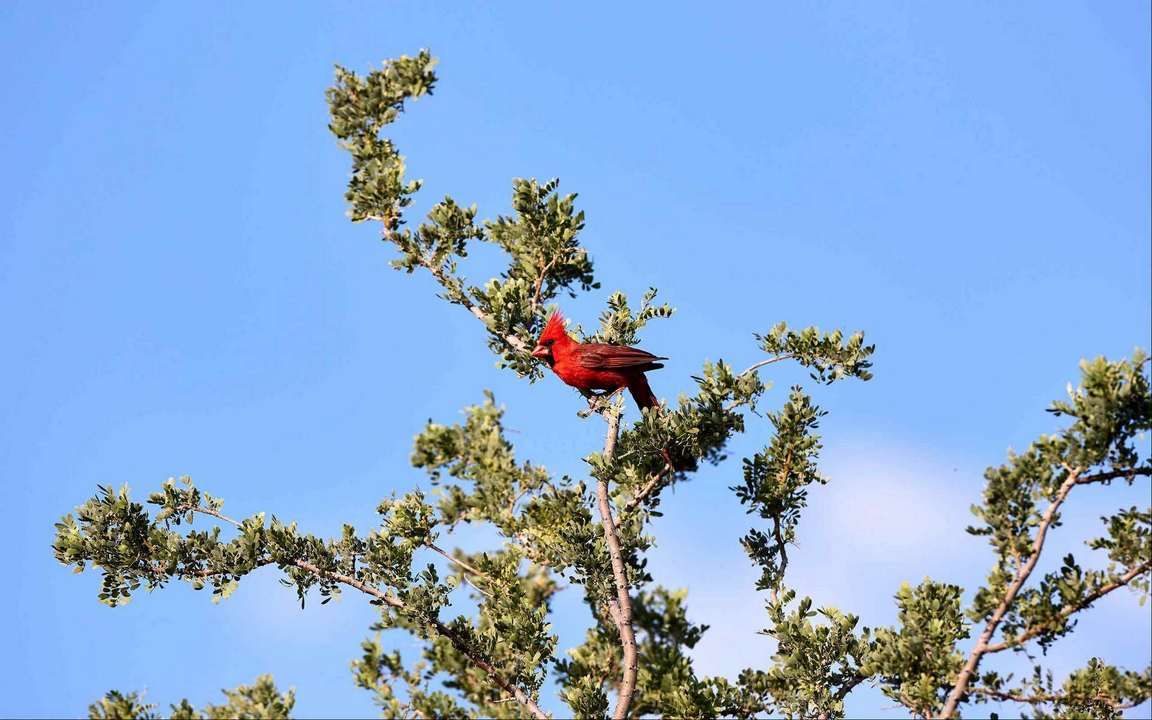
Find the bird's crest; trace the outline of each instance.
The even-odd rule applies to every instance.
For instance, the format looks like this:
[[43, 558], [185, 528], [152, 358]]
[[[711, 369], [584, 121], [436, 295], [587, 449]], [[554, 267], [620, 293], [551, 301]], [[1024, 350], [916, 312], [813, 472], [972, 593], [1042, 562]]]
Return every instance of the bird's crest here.
[[560, 310], [555, 310], [548, 319], [544, 328], [540, 336], [542, 340], [550, 338], [554, 339], [558, 339], [566, 334], [565, 325], [565, 319]]

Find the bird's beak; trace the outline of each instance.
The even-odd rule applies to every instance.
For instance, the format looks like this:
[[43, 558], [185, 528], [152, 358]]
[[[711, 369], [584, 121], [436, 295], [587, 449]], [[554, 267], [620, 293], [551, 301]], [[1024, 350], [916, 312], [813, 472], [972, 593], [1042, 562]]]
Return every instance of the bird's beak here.
[[532, 351], [531, 355], [536, 358], [545, 359], [550, 356], [550, 348], [543, 345], [537, 345]]

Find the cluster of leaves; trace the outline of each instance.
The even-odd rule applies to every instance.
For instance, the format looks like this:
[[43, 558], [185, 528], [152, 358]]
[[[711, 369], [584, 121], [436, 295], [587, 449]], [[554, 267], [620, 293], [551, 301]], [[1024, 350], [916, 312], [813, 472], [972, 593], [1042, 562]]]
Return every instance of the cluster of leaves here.
[[658, 292], [656, 288], [649, 288], [642, 297], [640, 308], [633, 314], [626, 294], [618, 291], [610, 295], [606, 301], [606, 309], [600, 315], [600, 329], [595, 333], [585, 338], [584, 342], [604, 343], [616, 345], [631, 346], [639, 343], [639, 333], [653, 318], [670, 318], [674, 313], [674, 308], [666, 303], [658, 305], [654, 304]]
[[763, 570], [757, 585], [757, 589], [778, 591], [782, 585], [787, 562], [786, 546], [795, 542], [796, 528], [801, 512], [807, 505], [807, 487], [813, 483], [824, 484], [827, 480], [819, 474], [816, 463], [821, 446], [819, 437], [813, 433], [823, 412], [815, 405], [799, 386], [795, 386], [780, 412], [767, 414], [776, 432], [765, 451], [743, 460], [744, 481], [742, 485], [732, 487], [741, 503], [749, 505], [749, 512], [757, 512], [761, 518], [773, 522], [770, 534], [753, 528], [741, 541], [750, 558]]
[[774, 638], [777, 643], [772, 665], [761, 673], [761, 683], [770, 697], [776, 712], [789, 718], [844, 717], [844, 698], [867, 677], [863, 665], [871, 648], [869, 629], [856, 630], [860, 618], [829, 606], [814, 610], [812, 598], [805, 597], [795, 602], [796, 592], [785, 588], [778, 596], [768, 602], [767, 609], [771, 626], [761, 632]]
[[382, 221], [390, 232], [402, 225], [401, 210], [411, 204], [412, 196], [421, 186], [420, 180], [404, 181], [405, 162], [390, 140], [379, 135], [383, 127], [393, 122], [404, 109], [406, 101], [432, 92], [436, 81], [434, 70], [436, 60], [425, 49], [415, 57], [402, 56], [389, 62], [363, 79], [343, 67], [336, 66], [336, 84], [326, 91], [331, 115], [330, 129], [353, 158], [352, 176], [345, 196], [350, 205], [350, 216], [353, 221], [373, 219]]
[[[403, 56], [362, 77], [338, 66], [336, 83], [327, 93], [331, 116], [330, 129], [352, 156], [353, 168], [346, 195], [353, 221], [374, 220], [382, 223], [384, 239], [396, 247], [400, 255], [392, 266], [410, 273], [421, 267], [427, 269], [441, 286], [444, 298], [470, 310], [487, 325], [490, 346], [500, 357], [499, 364], [533, 380], [541, 375], [540, 365], [524, 352], [542, 328], [547, 304], [562, 292], [574, 296], [577, 289], [585, 291], [599, 287], [588, 252], [579, 244], [578, 235], [584, 226], [584, 213], [575, 208], [576, 194], [560, 195], [556, 178], [542, 184], [534, 179], [514, 179], [512, 197], [513, 215], [478, 223], [476, 206], [464, 207], [448, 196], [432, 207], [426, 219], [415, 231], [404, 228], [403, 212], [421, 186], [420, 180], [404, 180], [405, 163], [392, 142], [379, 133], [399, 116], [407, 100], [430, 94], [436, 80], [433, 58], [424, 50], [414, 58]], [[470, 285], [459, 273], [459, 260], [466, 257], [470, 241], [492, 242], [508, 255], [507, 270], [481, 287]]]
[[[987, 537], [998, 557], [985, 586], [979, 589], [969, 615], [973, 622], [986, 621], [995, 613], [1009, 586], [1036, 553], [1038, 527], [1059, 524], [1059, 506], [1074, 486], [1116, 480], [1132, 483], [1139, 474], [1147, 475], [1149, 462], [1141, 461], [1135, 444], [1139, 435], [1152, 429], [1152, 407], [1149, 403], [1149, 382], [1143, 371], [1148, 359], [1139, 350], [1131, 360], [1113, 363], [1101, 358], [1080, 363], [1083, 377], [1080, 388], [1069, 387], [1069, 400], [1055, 402], [1049, 412], [1075, 421], [1059, 434], [1042, 436], [1024, 452], [1010, 455], [1007, 464], [987, 470], [984, 502], [971, 510], [982, 524], [968, 529], [971, 534]], [[1089, 547], [1107, 550], [1111, 564], [1106, 570], [1084, 570], [1070, 554], [1059, 569], [1046, 574], [1035, 587], [1025, 589], [1005, 615], [1001, 626], [1005, 642], [1012, 643], [1025, 631], [1045, 648], [1072, 628], [1072, 608], [1090, 603], [1097, 593], [1135, 571], [1135, 575], [1124, 582], [1147, 592], [1147, 571], [1152, 550], [1148, 512], [1130, 507], [1104, 519], [1109, 536], [1091, 541]]]
[[[700, 375], [693, 377], [697, 384], [696, 395], [679, 397], [677, 405], [658, 413], [645, 413], [640, 423], [622, 433], [610, 468], [600, 468], [593, 459], [593, 476], [606, 476], [619, 486], [623, 503], [628, 506], [638, 503], [650, 510], [658, 506], [660, 491], [684, 478], [684, 470], [694, 470], [701, 461], [716, 464], [725, 459], [724, 448], [733, 435], [745, 432], [745, 410], [756, 411], [758, 399], [770, 388], [753, 369], [738, 373], [724, 360], [705, 362]], [[863, 334], [856, 333], [846, 342], [839, 331], [823, 336], [814, 327], [795, 332], [781, 323], [766, 337], [817, 338], [819, 342], [800, 353], [798, 341], [788, 341], [787, 352], [781, 354], [772, 349], [773, 357], [753, 367], [783, 359], [793, 359], [829, 382], [845, 377], [870, 378], [867, 368], [874, 347], [862, 345]], [[638, 330], [652, 317], [667, 317], [672, 308], [651, 306], [656, 291], [649, 291], [636, 316], [630, 313], [626, 298], [614, 296], [602, 318], [602, 327], [596, 338], [603, 341], [634, 342]], [[785, 413], [793, 412], [794, 395], [785, 406]], [[670, 452], [673, 468], [663, 467], [668, 460], [664, 451]], [[776, 415], [770, 415], [774, 424], [780, 420]]]
[[786, 323], [780, 322], [766, 334], [756, 336], [762, 350], [772, 356], [793, 358], [811, 371], [813, 379], [826, 384], [830, 384], [843, 377], [856, 377], [866, 381], [872, 378], [869, 368], [872, 364], [870, 358], [874, 351], [874, 345], [865, 345], [863, 333], [857, 331], [845, 341], [840, 330], [824, 334], [812, 326], [798, 332], [789, 329]]
[[1011, 676], [1003, 677], [994, 672], [985, 673], [976, 701], [1004, 700], [1022, 704], [1032, 712], [1023, 712], [1021, 717], [1042, 720], [1049, 718], [1071, 719], [1086, 718], [1113, 720], [1123, 717], [1123, 711], [1136, 706], [1152, 698], [1152, 667], [1142, 672], [1126, 671], [1110, 665], [1098, 658], [1091, 658], [1085, 667], [1072, 672], [1058, 688], [1051, 673], [1036, 665], [1031, 677], [1015, 689], [1008, 689]]
[[[418, 612], [429, 616], [444, 603], [431, 601], [444, 595], [446, 588], [438, 583], [432, 571], [417, 577], [412, 574], [413, 553], [429, 539], [429, 523], [420, 519], [422, 505], [419, 493], [381, 504], [382, 528], [360, 539], [351, 526], [345, 526], [341, 539], [325, 541], [313, 535], [299, 533], [295, 523], [286, 525], [273, 516], [269, 523], [261, 512], [240, 522], [232, 521], [221, 514], [222, 501], [200, 491], [188, 477], [166, 480], [161, 491], [151, 495], [148, 502], [161, 508], [151, 517], [140, 503], [132, 501], [127, 484], [116, 491], [106, 487], [58, 523], [53, 548], [57, 559], [81, 572], [89, 562], [101, 570], [103, 578], [100, 600], [113, 607], [127, 603], [137, 588], [158, 589], [173, 579], [187, 580], [197, 591], [211, 585], [215, 601], [231, 595], [240, 579], [260, 567], [274, 564], [285, 571], [303, 606], [308, 590], [316, 586], [325, 602], [340, 591], [340, 583], [331, 576], [340, 572], [365, 584], [394, 587], [400, 600], [422, 598], [430, 602]], [[236, 536], [224, 541], [219, 525], [205, 531], [179, 532], [176, 527], [192, 523], [197, 514], [213, 516], [236, 524]]]
[[[288, 718], [295, 704], [295, 693], [292, 689], [280, 694], [271, 676], [261, 675], [252, 686], [243, 685], [231, 690], [223, 690], [227, 703], [220, 705], [206, 705], [203, 710], [196, 710], [186, 698], [171, 706], [167, 716], [173, 720], [248, 720]], [[89, 705], [88, 714], [94, 720], [153, 720], [162, 716], [155, 713], [156, 705], [145, 703], [137, 692], [123, 693], [114, 690], [109, 692], [97, 702]]]
[[[362, 538], [348, 525], [340, 538], [325, 541], [275, 519], [267, 524], [262, 512], [238, 523], [221, 514], [222, 501], [198, 490], [187, 477], [178, 483], [170, 479], [148, 502], [160, 508], [151, 518], [140, 503], [133, 502], [126, 486], [116, 493], [106, 488], [57, 524], [56, 558], [80, 571], [90, 562], [104, 573], [100, 599], [113, 606], [125, 603], [136, 588], [157, 589], [173, 579], [187, 579], [197, 590], [212, 584], [215, 600], [229, 596], [244, 576], [263, 566], [276, 565], [285, 573], [285, 584], [295, 587], [302, 604], [313, 587], [326, 603], [343, 588], [369, 589], [381, 613], [376, 629], [401, 628], [432, 641], [427, 652], [439, 672], [448, 674], [457, 688], [470, 688], [474, 698], [496, 694], [491, 682], [480, 682], [474, 666], [477, 657], [490, 664], [498, 660], [508, 683], [536, 692], [543, 679], [540, 659], [552, 656], [555, 640], [547, 623], [547, 603], [541, 601], [555, 589], [530, 573], [521, 578], [518, 573], [519, 555], [487, 556], [473, 561], [499, 591], [487, 594], [475, 621], [462, 615], [444, 623], [439, 618], [459, 580], [458, 575], [442, 579], [433, 563], [418, 569], [416, 552], [434, 547], [439, 521], [419, 490], [380, 503], [381, 526]], [[208, 515], [236, 525], [235, 537], [224, 541], [220, 527], [181, 534], [175, 527], [190, 522], [198, 515]]]
[[[537, 566], [545, 567], [558, 578], [583, 586], [592, 597], [605, 598], [612, 584], [604, 539], [591, 512], [592, 501], [585, 484], [565, 477], [553, 481], [540, 466], [517, 463], [502, 424], [503, 409], [497, 406], [491, 394], [487, 392], [484, 404], [465, 409], [465, 423], [448, 426], [430, 422], [416, 439], [412, 464], [427, 471], [440, 498], [438, 503], [441, 520], [450, 527], [460, 522], [492, 524], [514, 549]], [[467, 484], [447, 482], [447, 477]]]
[[399, 651], [386, 652], [383, 648], [378, 634], [362, 642], [363, 655], [352, 662], [354, 681], [357, 686], [373, 693], [374, 702], [380, 707], [384, 718], [403, 719], [417, 716], [452, 719], [466, 718], [470, 716], [450, 693], [430, 687], [437, 673], [426, 660], [418, 660], [410, 666], [406, 665]]
[[920, 717], [935, 717], [951, 688], [964, 660], [956, 644], [969, 635], [961, 608], [961, 587], [925, 579], [917, 588], [905, 584], [896, 595], [899, 627], [878, 629], [864, 669], [865, 675], [878, 677], [884, 693]]
[[[778, 410], [766, 411], [771, 434], [763, 450], [743, 462], [743, 481], [731, 489], [765, 527], [751, 529], [740, 541], [761, 572], [756, 588], [767, 592], [768, 634], [777, 646], [770, 666], [743, 670], [735, 680], [696, 676], [689, 655], [708, 628], [688, 620], [685, 594], [655, 585], [644, 560], [663, 493], [705, 463], [718, 463], [770, 389], [755, 370], [783, 359], [798, 362], [822, 385], [851, 377], [868, 380], [874, 348], [860, 335], [778, 326], [756, 339], [768, 358], [741, 373], [722, 360], [704, 363], [693, 393], [641, 416], [616, 435], [623, 399], [593, 398], [586, 413], [606, 416], [611, 433], [605, 451], [586, 457], [594, 483], [550, 475], [542, 465], [517, 460], [491, 393], [456, 425], [430, 422], [416, 438], [411, 464], [429, 474], [432, 498], [417, 490], [379, 503], [380, 525], [365, 535], [346, 525], [338, 538], [322, 539], [260, 513], [236, 522], [223, 514], [223, 504], [184, 478], [149, 496], [154, 515], [122, 489], [104, 488], [56, 526], [55, 557], [78, 571], [94, 565], [103, 575], [99, 599], [116, 607], [140, 589], [156, 590], [178, 579], [225, 599], [253, 570], [275, 565], [303, 603], [315, 591], [325, 602], [345, 589], [360, 591], [379, 609], [379, 616], [352, 667], [355, 683], [370, 691], [386, 717], [544, 717], [535, 700], [551, 676], [571, 711], [581, 717], [604, 717], [626, 671], [619, 592], [629, 598], [639, 669], [629, 714], [681, 717], [842, 717], [847, 694], [867, 680], [918, 716], [954, 715], [956, 703], [1011, 699], [1059, 716], [1109, 717], [1147, 695], [1151, 676], [1093, 662], [1059, 686], [1042, 671], [1022, 686], [992, 672], [974, 673], [981, 655], [1037, 642], [1046, 647], [1071, 629], [1077, 613], [1120, 586], [1147, 592], [1152, 548], [1152, 510], [1133, 506], [1104, 519], [1107, 534], [1088, 543], [1109, 556], [1108, 568], [1084, 571], [1070, 556], [1060, 569], [1026, 585], [1048, 529], [1058, 525], [1060, 506], [1074, 487], [1152, 475], [1135, 439], [1152, 426], [1146, 360], [1085, 362], [1083, 384], [1052, 410], [1073, 424], [988, 472], [984, 502], [974, 510], [998, 558], [987, 583], [965, 609], [960, 587], [930, 580], [897, 592], [898, 623], [891, 628], [859, 628], [859, 617], [800, 596], [785, 584], [788, 556], [813, 486], [827, 483], [818, 470], [820, 409], [798, 385]], [[403, 215], [421, 184], [405, 178], [404, 160], [382, 132], [412, 100], [433, 91], [435, 60], [425, 52], [391, 61], [363, 78], [341, 67], [328, 94], [332, 131], [353, 158], [347, 194], [351, 219], [380, 221], [384, 240], [396, 247], [398, 270], [428, 270], [446, 301], [463, 307], [483, 323], [498, 363], [532, 379], [542, 373], [529, 351], [555, 297], [597, 288], [591, 260], [577, 238], [585, 223], [572, 195], [560, 196], [557, 181], [514, 180], [511, 215], [487, 222], [449, 197], [434, 205], [416, 230], [404, 227]], [[610, 294], [593, 341], [632, 345], [650, 320], [673, 315], [650, 288], [635, 310], [622, 292]], [[560, 658], [549, 618], [561, 582], [581, 588], [592, 622], [583, 643]], [[229, 695], [230, 714], [269, 717], [287, 714], [294, 699], [263, 680]], [[473, 242], [492, 242], [508, 257], [507, 269], [481, 286], [468, 285], [458, 266]], [[499, 546], [480, 551], [443, 550], [436, 544], [462, 524], [483, 524], [498, 533]], [[91, 710], [96, 717], [149, 717], [152, 710], [132, 694], [111, 693]], [[386, 648], [382, 632], [403, 631], [423, 641], [416, 659]], [[964, 644], [982, 622], [986, 632], [966, 657]], [[233, 529], [190, 527], [197, 515]], [[201, 717], [184, 702], [173, 716]]]
[[[356, 685], [371, 690], [386, 717], [499, 717], [508, 714], [510, 698], [471, 659], [478, 656], [499, 669], [506, 680], [535, 694], [545, 680], [546, 661], [555, 654], [556, 639], [548, 622], [552, 599], [559, 587], [543, 568], [536, 565], [521, 573], [522, 552], [512, 549], [493, 553], [457, 554], [458, 561], [469, 568], [455, 576], [472, 584], [477, 608], [475, 618], [458, 617], [447, 625], [454, 637], [467, 639], [472, 651], [464, 654], [447, 634], [424, 635], [420, 626], [403, 615], [396, 624], [378, 623], [371, 628], [376, 632], [399, 627], [428, 639], [420, 660], [406, 668], [398, 652], [384, 653], [377, 636], [363, 642], [364, 655], [352, 663]], [[404, 689], [403, 695], [397, 693], [398, 686]]]

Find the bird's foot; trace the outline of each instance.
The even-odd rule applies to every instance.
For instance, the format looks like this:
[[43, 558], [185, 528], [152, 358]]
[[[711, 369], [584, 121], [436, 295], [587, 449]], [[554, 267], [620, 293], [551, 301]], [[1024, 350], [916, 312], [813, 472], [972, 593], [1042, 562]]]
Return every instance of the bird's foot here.
[[620, 394], [625, 388], [619, 388], [612, 391], [606, 391], [596, 392], [589, 390], [580, 390], [581, 394], [588, 400], [588, 408], [578, 411], [578, 416], [582, 418], [586, 418], [595, 413], [600, 414], [611, 408], [613, 402], [616, 396]]

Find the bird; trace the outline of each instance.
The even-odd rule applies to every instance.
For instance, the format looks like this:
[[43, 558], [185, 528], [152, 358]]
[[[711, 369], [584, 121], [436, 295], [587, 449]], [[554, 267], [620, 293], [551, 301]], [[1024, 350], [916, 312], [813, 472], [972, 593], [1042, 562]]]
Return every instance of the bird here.
[[531, 352], [532, 356], [545, 362], [563, 382], [578, 389], [586, 396], [591, 396], [594, 390], [614, 392], [627, 387], [641, 412], [646, 408], [659, 408], [659, 402], [648, 383], [645, 372], [665, 367], [659, 361], [668, 359], [637, 348], [599, 343], [579, 343], [567, 334], [563, 315], [558, 309], [548, 319], [535, 347]]

